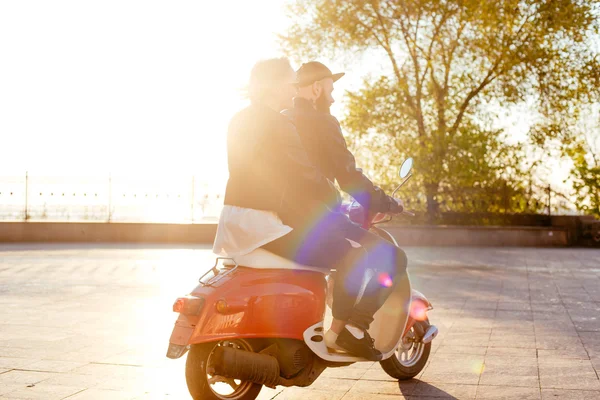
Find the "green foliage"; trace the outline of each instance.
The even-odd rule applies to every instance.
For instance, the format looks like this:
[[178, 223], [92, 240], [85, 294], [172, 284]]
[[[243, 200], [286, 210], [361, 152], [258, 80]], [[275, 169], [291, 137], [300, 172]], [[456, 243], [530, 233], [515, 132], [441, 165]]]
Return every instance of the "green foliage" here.
[[345, 56], [348, 61], [362, 52], [375, 62], [383, 59], [387, 63], [386, 74], [364, 81], [363, 89], [347, 94], [347, 114], [343, 124], [354, 142], [364, 145], [362, 153], [376, 155], [369, 168], [377, 176], [389, 174], [390, 166], [406, 155], [414, 156], [418, 172], [412, 186], [426, 197], [429, 212], [434, 212], [438, 197], [468, 187], [479, 193], [496, 190], [509, 190], [511, 198], [524, 198], [531, 192], [524, 146], [505, 144], [502, 131], [492, 128], [491, 123], [498, 111], [488, 106], [491, 99], [505, 106], [534, 98], [542, 119], [532, 132], [532, 139], [539, 144], [556, 137], [566, 128], [560, 116], [577, 114], [581, 103], [595, 100], [600, 81], [600, 62], [590, 46], [590, 37], [598, 33], [597, 13], [599, 0], [356, 0], [299, 0], [290, 6], [289, 14], [294, 23], [281, 42], [290, 54], [305, 61], [313, 58]]
[[573, 163], [571, 171], [571, 179], [573, 183], [574, 195], [578, 209], [587, 213], [600, 217], [600, 106], [591, 107], [582, 119], [562, 142], [563, 153], [571, 159]]

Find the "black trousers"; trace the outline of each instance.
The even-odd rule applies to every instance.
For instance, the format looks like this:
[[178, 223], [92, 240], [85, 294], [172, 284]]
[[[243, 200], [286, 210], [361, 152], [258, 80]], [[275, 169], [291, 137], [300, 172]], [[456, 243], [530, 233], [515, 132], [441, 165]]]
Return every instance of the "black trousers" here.
[[[407, 260], [405, 252], [389, 242], [353, 223], [346, 216], [336, 213], [331, 213], [321, 218], [315, 223], [294, 224], [292, 232], [263, 246], [264, 249], [299, 263], [325, 269], [336, 269], [333, 297], [332, 312], [334, 318], [346, 321], [366, 330], [373, 320], [373, 316], [391, 293], [393, 284], [406, 274]], [[356, 303], [368, 268], [375, 273], [366, 286], [360, 300]], [[362, 246], [356, 249], [347, 239], [358, 243]]]

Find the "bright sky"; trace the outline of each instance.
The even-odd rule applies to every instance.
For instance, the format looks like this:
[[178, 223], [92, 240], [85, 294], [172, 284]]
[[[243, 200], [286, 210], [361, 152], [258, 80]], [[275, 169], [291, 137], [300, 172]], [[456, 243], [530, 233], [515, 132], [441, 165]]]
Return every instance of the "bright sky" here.
[[[258, 59], [281, 55], [275, 33], [284, 32], [288, 23], [282, 0], [172, 1], [32, 1], [20, 0], [0, 2], [0, 131], [0, 175], [28, 171], [33, 173], [56, 174], [155, 173], [197, 175], [201, 179], [221, 184], [226, 176], [225, 130], [232, 114], [245, 105], [239, 90], [247, 81], [249, 70]], [[336, 86], [338, 101], [345, 89], [356, 87], [370, 67], [363, 57]], [[517, 116], [516, 131], [522, 131], [527, 124]], [[321, 60], [337, 71], [340, 67], [329, 60]], [[341, 117], [339, 101], [333, 112]]]
[[28, 171], [76, 174], [123, 172], [205, 173], [207, 178], [222, 179], [226, 173], [224, 143], [226, 126], [233, 112], [245, 105], [238, 90], [246, 83], [250, 68], [257, 59], [280, 55], [275, 34], [286, 26], [281, 0], [189, 1], [21, 1], [0, 3], [0, 51], [3, 61], [0, 65], [0, 173]]

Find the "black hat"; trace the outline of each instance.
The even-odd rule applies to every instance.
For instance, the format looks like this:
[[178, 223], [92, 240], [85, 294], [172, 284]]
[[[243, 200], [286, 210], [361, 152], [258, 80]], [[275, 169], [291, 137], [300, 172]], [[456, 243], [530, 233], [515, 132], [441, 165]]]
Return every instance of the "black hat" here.
[[310, 85], [315, 82], [327, 78], [331, 78], [334, 82], [340, 79], [346, 73], [339, 73], [333, 74], [331, 70], [323, 64], [319, 62], [314, 61], [312, 62], [304, 63], [296, 72], [296, 85], [299, 87], [304, 87]]

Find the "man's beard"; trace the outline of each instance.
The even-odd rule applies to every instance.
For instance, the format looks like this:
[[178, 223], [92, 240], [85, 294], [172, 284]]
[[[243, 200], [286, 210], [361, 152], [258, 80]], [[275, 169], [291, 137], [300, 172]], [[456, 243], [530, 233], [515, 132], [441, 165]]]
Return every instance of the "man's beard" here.
[[325, 113], [330, 114], [330, 103], [328, 99], [322, 93], [316, 100], [315, 102], [315, 106], [316, 110]]

